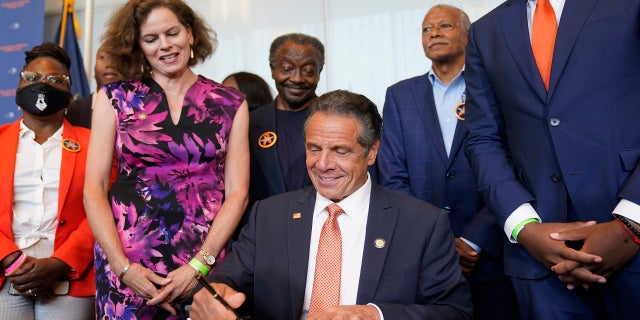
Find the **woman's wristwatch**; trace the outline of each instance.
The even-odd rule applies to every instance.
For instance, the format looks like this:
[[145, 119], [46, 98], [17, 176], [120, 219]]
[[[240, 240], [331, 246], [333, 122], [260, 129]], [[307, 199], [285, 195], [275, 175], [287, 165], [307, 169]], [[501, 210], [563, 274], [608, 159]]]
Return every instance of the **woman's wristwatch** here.
[[215, 264], [216, 260], [215, 256], [212, 255], [203, 249], [202, 248], [199, 252], [199, 254], [203, 257], [204, 261], [207, 266], [211, 267]]

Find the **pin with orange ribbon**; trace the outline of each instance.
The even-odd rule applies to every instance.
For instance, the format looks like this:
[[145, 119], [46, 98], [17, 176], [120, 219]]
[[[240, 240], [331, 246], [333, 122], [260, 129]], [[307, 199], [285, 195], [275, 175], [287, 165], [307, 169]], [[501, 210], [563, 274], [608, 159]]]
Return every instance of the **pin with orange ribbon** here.
[[276, 142], [277, 141], [277, 137], [276, 133], [272, 131], [267, 131], [269, 132], [264, 132], [258, 139], [258, 145], [262, 148], [269, 148], [273, 146]]
[[459, 120], [463, 121], [465, 120], [464, 115], [465, 115], [466, 99], [466, 94], [464, 91], [461, 96], [461, 102], [454, 107], [454, 112], [456, 116]]
[[67, 138], [62, 141], [62, 146], [64, 150], [71, 152], [79, 152], [81, 148], [81, 147], [78, 142], [72, 139]]

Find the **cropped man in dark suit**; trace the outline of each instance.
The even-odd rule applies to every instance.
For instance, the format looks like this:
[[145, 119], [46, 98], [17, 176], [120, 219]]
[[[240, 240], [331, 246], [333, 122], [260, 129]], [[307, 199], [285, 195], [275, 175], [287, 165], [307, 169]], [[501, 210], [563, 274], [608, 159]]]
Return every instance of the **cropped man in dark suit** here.
[[[299, 320], [303, 315], [311, 319], [432, 319], [467, 319], [471, 317], [470, 293], [460, 269], [446, 212], [409, 196], [382, 188], [372, 182], [367, 170], [376, 160], [382, 121], [375, 105], [366, 97], [345, 91], [334, 91], [319, 97], [309, 108], [309, 115], [305, 123], [306, 167], [314, 186], [259, 201], [253, 207], [250, 220], [230, 254], [215, 270], [209, 280], [221, 296], [233, 307], [239, 307], [246, 299], [253, 319]], [[204, 289], [195, 295], [190, 315], [192, 319], [234, 319], [233, 315]], [[341, 255], [334, 266], [317, 268], [325, 264], [324, 253], [325, 227], [333, 218], [341, 235], [341, 244], [335, 247]], [[338, 298], [320, 308], [315, 307], [319, 293], [337, 290]], [[325, 281], [316, 281], [325, 271], [338, 280], [331, 288], [315, 289]], [[345, 211], [336, 217], [327, 213], [335, 203]]]
[[638, 128], [640, 92], [640, 1], [594, 0], [509, 0], [473, 24], [470, 30], [466, 60], [467, 106], [466, 123], [469, 129], [467, 152], [482, 195], [510, 240], [505, 248], [505, 271], [512, 277], [522, 315], [527, 319], [632, 319], [637, 317], [637, 306], [640, 302], [640, 258], [637, 254], [638, 248], [618, 219], [640, 220], [640, 171], [637, 166], [640, 155], [640, 132]]
[[[91, 129], [92, 103], [95, 92], [94, 92], [88, 96], [78, 99], [72, 100], [65, 113], [65, 117], [71, 124]], [[121, 80], [123, 75], [113, 67], [111, 63], [111, 56], [106, 52], [105, 48], [101, 45], [98, 49], [96, 55], [96, 59], [94, 67], [94, 76], [98, 90], [102, 85]]]
[[502, 247], [503, 236], [500, 228], [477, 195], [475, 181], [463, 147], [467, 131], [463, 124], [465, 96], [464, 69], [465, 50], [470, 22], [467, 14], [458, 8], [447, 5], [436, 5], [429, 10], [422, 21], [422, 43], [425, 54], [432, 62], [432, 67], [427, 74], [404, 80], [388, 88], [383, 111], [384, 124], [377, 164], [379, 170], [378, 177], [382, 186], [402, 192], [447, 210], [462, 268], [470, 283], [474, 305], [474, 319], [503, 319], [513, 320], [518, 318], [518, 310], [512, 287], [503, 270]]
[[296, 190], [310, 184], [304, 164], [304, 139], [302, 127], [306, 110], [309, 105], [316, 97], [315, 91], [324, 65], [324, 47], [320, 41], [314, 37], [303, 34], [294, 33], [280, 36], [272, 42], [269, 57], [269, 64], [278, 94], [273, 102], [257, 109], [250, 114], [250, 132], [251, 172], [249, 196], [251, 203], [283, 192]]

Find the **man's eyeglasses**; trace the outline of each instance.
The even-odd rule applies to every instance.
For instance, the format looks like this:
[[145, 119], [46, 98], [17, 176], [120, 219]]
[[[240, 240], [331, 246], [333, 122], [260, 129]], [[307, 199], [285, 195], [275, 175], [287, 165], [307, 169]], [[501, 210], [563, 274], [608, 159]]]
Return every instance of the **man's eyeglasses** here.
[[423, 33], [431, 34], [433, 31], [437, 29], [443, 32], [447, 32], [453, 30], [456, 26], [460, 25], [460, 22], [457, 22], [443, 21], [435, 25], [433, 24], [429, 24], [423, 27]]
[[70, 86], [70, 81], [69, 76], [61, 74], [52, 74], [44, 75], [38, 72], [28, 71], [21, 71], [20, 75], [23, 80], [32, 83], [41, 81], [45, 81], [55, 85], [65, 85]]

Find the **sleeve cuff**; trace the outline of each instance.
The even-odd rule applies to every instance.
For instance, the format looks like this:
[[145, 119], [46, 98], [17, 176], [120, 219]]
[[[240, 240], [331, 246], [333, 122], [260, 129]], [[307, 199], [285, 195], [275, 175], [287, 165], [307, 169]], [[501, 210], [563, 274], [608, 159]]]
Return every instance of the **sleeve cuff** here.
[[613, 211], [613, 212], [631, 220], [637, 223], [640, 223], [640, 205], [633, 202], [625, 199], [621, 199], [620, 201]]
[[480, 254], [482, 250], [479, 246], [472, 242], [462, 237], [459, 238], [471, 247], [479, 254]]
[[517, 240], [513, 237], [513, 232], [517, 227], [521, 226], [521, 223], [525, 221], [530, 219], [534, 219], [541, 223], [541, 220], [534, 208], [529, 203], [525, 203], [520, 206], [506, 219], [504, 227], [504, 231], [506, 235], [511, 243], [517, 243]]
[[383, 316], [382, 312], [378, 306], [372, 303], [368, 303], [367, 305], [374, 306], [377, 310], [379, 314], [380, 318], [380, 320], [384, 320], [384, 316]]

